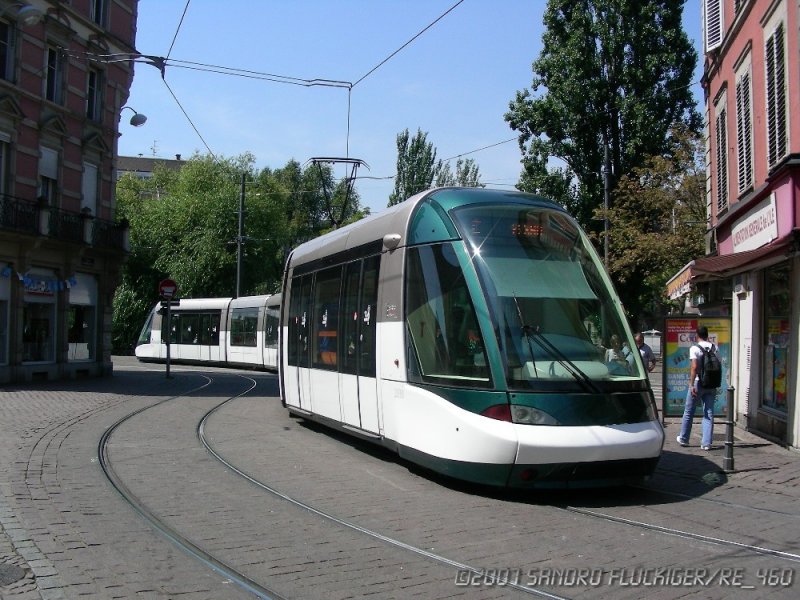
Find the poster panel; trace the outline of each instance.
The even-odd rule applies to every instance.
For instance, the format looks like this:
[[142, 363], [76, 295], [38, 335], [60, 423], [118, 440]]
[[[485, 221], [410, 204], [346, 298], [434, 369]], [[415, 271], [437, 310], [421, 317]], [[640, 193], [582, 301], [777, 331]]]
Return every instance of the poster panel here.
[[[727, 416], [727, 389], [730, 385], [731, 345], [731, 319], [727, 317], [695, 317], [691, 318], [666, 318], [665, 323], [665, 331], [663, 379], [663, 398], [662, 415], [682, 417], [688, 389], [691, 364], [689, 357], [690, 347], [697, 342], [696, 330], [698, 326], [705, 325], [709, 332], [709, 341], [717, 346], [722, 362], [722, 384], [716, 391], [714, 406], [714, 416]], [[702, 403], [697, 403], [695, 414], [699, 417], [702, 413]]]

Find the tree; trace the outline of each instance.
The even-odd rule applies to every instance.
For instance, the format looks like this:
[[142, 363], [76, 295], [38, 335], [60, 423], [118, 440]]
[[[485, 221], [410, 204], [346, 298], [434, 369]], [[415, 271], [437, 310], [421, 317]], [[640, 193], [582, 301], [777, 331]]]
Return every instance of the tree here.
[[575, 215], [584, 227], [590, 227], [595, 207], [603, 203], [603, 183], [604, 145], [610, 148], [612, 182], [641, 165], [648, 156], [669, 155], [676, 141], [671, 138], [671, 129], [679, 123], [692, 131], [698, 131], [701, 123], [690, 90], [697, 55], [681, 26], [682, 2], [671, 0], [549, 0], [544, 18], [543, 50], [533, 64], [532, 91], [524, 90], [517, 93], [505, 118], [512, 128], [520, 132], [519, 141], [523, 156], [523, 172], [518, 188], [552, 197]]
[[436, 172], [435, 187], [455, 186], [472, 187], [485, 187], [480, 182], [479, 166], [475, 163], [474, 159], [465, 159], [458, 158], [456, 165], [456, 172], [453, 176], [449, 162], [444, 163], [440, 160], [437, 164]]
[[704, 253], [704, 234], [706, 230], [705, 171], [702, 159], [703, 145], [699, 136], [684, 129], [672, 133], [677, 145], [671, 156], [648, 156], [643, 165], [620, 179], [614, 193], [612, 206], [607, 213], [601, 208], [596, 211], [596, 217], [601, 221], [607, 214], [610, 224], [609, 255], [609, 271], [633, 324], [644, 323], [665, 314], [668, 301], [665, 295], [666, 282], [679, 270], [695, 257]]
[[[120, 178], [117, 184], [118, 217], [129, 221], [131, 249], [114, 300], [113, 335], [115, 351], [124, 352], [129, 350], [149, 311], [158, 298], [157, 283], [168, 276], [178, 282], [181, 297], [229, 297], [235, 294], [237, 265], [238, 229], [242, 174], [245, 174], [244, 235], [242, 242], [242, 295], [252, 295], [280, 291], [284, 261], [291, 248], [330, 229], [323, 185], [333, 185], [332, 203], [341, 207], [341, 183], [334, 184], [329, 167], [303, 169], [293, 160], [277, 171], [255, 169], [253, 155], [244, 154], [232, 159], [195, 155], [177, 173], [158, 168], [151, 179], [141, 180], [129, 175]], [[344, 218], [356, 219], [363, 214], [358, 205], [358, 195], [351, 192]]]
[[394, 190], [390, 196], [388, 206], [393, 206], [424, 190], [431, 188], [436, 174], [436, 151], [431, 143], [427, 141], [427, 132], [418, 131], [414, 138], [409, 141], [409, 132], [406, 128], [402, 133], [398, 134], [397, 139], [398, 156]]

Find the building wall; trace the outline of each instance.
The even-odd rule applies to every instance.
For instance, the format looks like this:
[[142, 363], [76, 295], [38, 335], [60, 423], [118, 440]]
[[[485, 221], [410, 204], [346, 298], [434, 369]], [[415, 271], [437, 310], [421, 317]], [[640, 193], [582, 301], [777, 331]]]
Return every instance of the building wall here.
[[[74, 0], [70, 2], [29, 0], [28, 4], [40, 10], [44, 17], [38, 24], [26, 25], [16, 20], [20, 4], [12, 3], [0, 15], [0, 21], [8, 32], [12, 56], [5, 77], [0, 78], [0, 142], [4, 142], [0, 222], [0, 336], [0, 382], [103, 374], [111, 371], [111, 321], [113, 296], [127, 252], [127, 230], [125, 224], [115, 223], [114, 177], [121, 110], [128, 98], [134, 70], [132, 61], [106, 63], [101, 55], [135, 52], [137, 0]], [[59, 64], [61, 97], [47, 99], [49, 65]], [[55, 169], [50, 173], [50, 154], [42, 148], [56, 151]], [[90, 99], [97, 107], [93, 115], [88, 114]]]
[[[740, 263], [726, 271], [710, 274], [717, 281], [723, 280], [730, 284], [733, 321], [733, 375], [738, 423], [767, 438], [794, 446], [800, 446], [800, 426], [797, 413], [800, 330], [800, 269], [798, 229], [800, 225], [800, 120], [796, 108], [800, 94], [799, 0], [704, 0], [705, 70], [709, 238], [714, 240], [708, 250], [722, 256], [732, 256], [755, 248], [776, 250], [759, 254], [759, 259]], [[769, 112], [777, 103], [768, 101], [768, 89], [782, 89], [769, 83], [768, 74], [777, 70], [784, 76], [785, 113]], [[776, 153], [778, 137], [770, 126], [769, 114], [785, 115], [785, 147]], [[781, 43], [782, 62], [770, 63], [769, 58], [776, 56], [776, 45], [769, 51], [767, 43], [779, 25], [783, 28]], [[742, 245], [741, 230], [747, 224], [755, 231], [752, 245]], [[714, 17], [720, 8], [722, 29], [715, 29]], [[694, 286], [703, 286], [703, 276], [693, 279]], [[740, 178], [751, 167], [751, 180]], [[751, 144], [743, 144], [749, 131]], [[752, 161], [746, 160], [748, 147]], [[749, 87], [742, 82], [749, 77]]]

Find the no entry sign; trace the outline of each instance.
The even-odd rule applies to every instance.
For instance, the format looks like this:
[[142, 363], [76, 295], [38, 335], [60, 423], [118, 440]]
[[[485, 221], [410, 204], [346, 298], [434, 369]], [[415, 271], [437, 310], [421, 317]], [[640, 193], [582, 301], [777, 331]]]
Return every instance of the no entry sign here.
[[177, 293], [177, 286], [176, 282], [170, 279], [164, 279], [159, 284], [159, 293], [162, 298], [166, 300], [170, 300], [174, 298]]

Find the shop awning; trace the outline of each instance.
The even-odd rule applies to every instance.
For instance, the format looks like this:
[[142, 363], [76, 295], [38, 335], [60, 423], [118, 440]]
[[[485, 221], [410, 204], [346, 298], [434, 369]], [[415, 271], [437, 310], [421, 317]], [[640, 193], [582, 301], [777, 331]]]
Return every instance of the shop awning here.
[[688, 263], [666, 283], [668, 297], [673, 300], [688, 293], [692, 282], [728, 277], [749, 269], [758, 263], [783, 255], [797, 237], [798, 230], [794, 229], [791, 234], [760, 248], [748, 251], [719, 256], [709, 256], [696, 259]]

